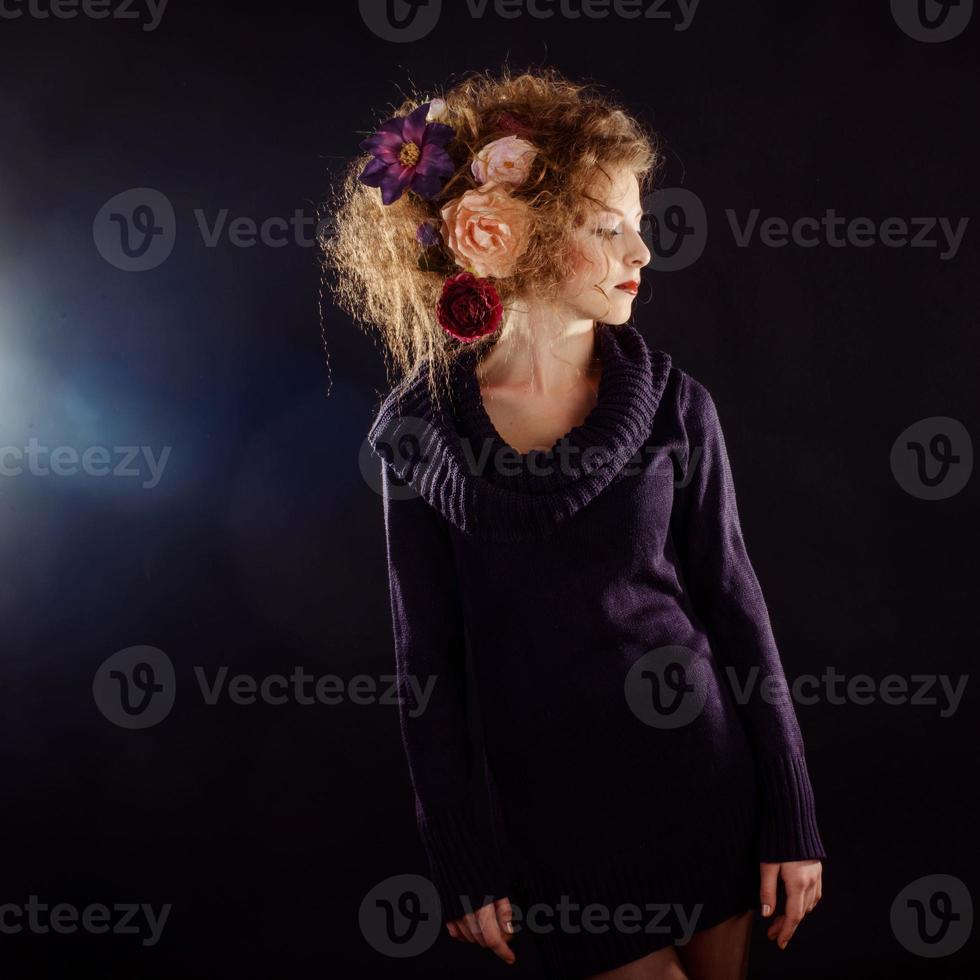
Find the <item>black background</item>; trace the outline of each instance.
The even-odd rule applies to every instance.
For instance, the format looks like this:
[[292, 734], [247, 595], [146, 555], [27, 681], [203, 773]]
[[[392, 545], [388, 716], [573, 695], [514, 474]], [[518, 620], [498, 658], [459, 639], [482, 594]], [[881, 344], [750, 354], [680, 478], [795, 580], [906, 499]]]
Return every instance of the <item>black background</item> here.
[[[500, 976], [507, 969], [489, 953], [442, 937], [427, 954], [401, 961], [379, 955], [358, 930], [359, 902], [381, 878], [424, 868], [394, 706], [203, 703], [192, 669], [379, 676], [394, 667], [378, 483], [360, 469], [366, 430], [388, 383], [377, 342], [327, 303], [321, 323], [315, 247], [205, 246], [192, 214], [266, 217], [313, 211], [356, 144], [411, 83], [432, 93], [468, 70], [544, 63], [609, 86], [665, 136], [668, 158], [662, 184], [690, 188], [704, 201], [710, 232], [703, 257], [680, 272], [645, 271], [635, 323], [713, 393], [725, 427], [744, 527], [789, 678], [834, 668], [848, 675], [967, 674], [976, 653], [976, 480], [948, 499], [927, 502], [905, 491], [890, 471], [890, 447], [909, 424], [946, 415], [977, 432], [976, 18], [959, 38], [931, 45], [907, 36], [883, 3], [701, 3], [687, 31], [660, 20], [472, 17], [465, 3], [447, 3], [435, 30], [412, 44], [383, 40], [369, 30], [354, 3], [171, 3], [154, 32], [128, 20], [0, 18], [0, 445], [171, 445], [164, 478], [151, 490], [131, 478], [0, 476], [2, 852], [0, 902], [174, 903], [159, 944], [145, 949], [136, 936], [0, 934], [4, 977], [223, 977]], [[783, 953], [755, 926], [753, 977], [967, 976], [972, 946], [935, 960], [912, 955], [896, 940], [888, 917], [900, 889], [924, 875], [948, 874], [975, 885], [974, 691], [969, 687], [957, 713], [944, 719], [937, 705], [827, 704], [798, 707], [825, 845], [824, 899]], [[724, 213], [778, 216], [971, 217], [959, 253], [944, 261], [938, 248], [737, 246]], [[177, 668], [177, 703], [160, 725], [134, 732], [110, 723], [93, 703], [92, 678], [111, 653], [141, 643], [164, 650]], [[92, 241], [94, 215], [113, 196], [135, 186], [159, 189], [174, 205], [178, 233], [172, 255], [156, 269], [126, 273], [104, 260]], [[539, 976], [533, 953], [518, 937], [516, 975]]]

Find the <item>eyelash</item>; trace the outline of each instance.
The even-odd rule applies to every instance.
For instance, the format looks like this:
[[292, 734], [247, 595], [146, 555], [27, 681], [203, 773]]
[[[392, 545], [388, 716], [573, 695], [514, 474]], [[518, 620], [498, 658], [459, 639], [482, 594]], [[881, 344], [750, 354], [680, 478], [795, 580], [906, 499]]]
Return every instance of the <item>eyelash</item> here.
[[[615, 228], [604, 228], [600, 227], [595, 229], [595, 233], [601, 237], [610, 238], [617, 237], [623, 233], [622, 231]], [[642, 234], [642, 230], [638, 228], [638, 234]]]

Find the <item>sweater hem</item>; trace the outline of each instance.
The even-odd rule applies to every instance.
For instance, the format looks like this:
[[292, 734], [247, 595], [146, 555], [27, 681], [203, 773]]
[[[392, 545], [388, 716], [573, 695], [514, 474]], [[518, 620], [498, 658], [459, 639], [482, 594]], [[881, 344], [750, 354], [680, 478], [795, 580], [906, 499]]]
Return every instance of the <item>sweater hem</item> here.
[[760, 883], [757, 850], [758, 810], [740, 803], [723, 811], [702, 815], [697, 827], [682, 834], [688, 850], [683, 853], [679, 834], [642, 843], [630, 854], [619, 853], [610, 860], [562, 868], [546, 867], [523, 861], [516, 869], [513, 903], [521, 909], [520, 930], [529, 933], [550, 977], [572, 980], [623, 965], [669, 945], [684, 945], [692, 934], [748, 909], [758, 908]]

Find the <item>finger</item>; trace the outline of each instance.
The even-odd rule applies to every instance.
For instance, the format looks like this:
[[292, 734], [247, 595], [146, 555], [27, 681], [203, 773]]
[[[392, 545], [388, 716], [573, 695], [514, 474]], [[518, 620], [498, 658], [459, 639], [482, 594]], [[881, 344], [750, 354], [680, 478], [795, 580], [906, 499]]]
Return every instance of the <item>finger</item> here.
[[462, 937], [458, 928], [454, 922], [448, 922], [447, 925], [447, 929], [450, 935], [454, 939], [461, 939]]
[[491, 950], [507, 963], [513, 963], [515, 959], [514, 953], [510, 949], [504, 940], [497, 922], [497, 913], [494, 905], [489, 905], [478, 910], [477, 914], [482, 932], [482, 945]]
[[817, 888], [815, 882], [807, 888], [805, 900], [805, 910], [806, 914], [810, 914], [817, 903]]
[[772, 863], [760, 863], [760, 894], [759, 894], [761, 913], [764, 917], [770, 916], [775, 910], [777, 894], [778, 870], [780, 865]]
[[805, 915], [804, 900], [804, 889], [796, 883], [788, 883], [787, 890], [785, 920], [779, 934], [777, 942], [780, 948], [784, 949], [795, 932], [798, 925]]
[[513, 938], [514, 928], [512, 922], [513, 914], [513, 910], [509, 899], [503, 898], [494, 903], [499, 927], [504, 938], [508, 942]]
[[454, 921], [465, 942], [476, 943], [476, 939], [470, 926], [467, 916], [464, 916]]
[[465, 923], [475, 943], [482, 946], [486, 945], [482, 927], [477, 913], [468, 913], [465, 917]]

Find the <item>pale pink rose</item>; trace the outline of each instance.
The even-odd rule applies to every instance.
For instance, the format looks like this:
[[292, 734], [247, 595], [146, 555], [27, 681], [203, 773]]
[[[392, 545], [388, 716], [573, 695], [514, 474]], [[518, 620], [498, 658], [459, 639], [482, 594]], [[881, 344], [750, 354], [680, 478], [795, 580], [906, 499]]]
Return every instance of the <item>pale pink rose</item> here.
[[488, 183], [477, 189], [471, 189], [441, 209], [443, 239], [461, 266], [474, 271], [477, 276], [491, 276], [502, 278], [510, 275], [517, 260], [527, 247], [531, 221], [531, 208], [526, 202], [511, 195], [506, 187]]
[[505, 183], [517, 186], [526, 180], [532, 162], [537, 152], [533, 145], [514, 134], [493, 141], [481, 149], [477, 154], [471, 164], [471, 171], [478, 182], [482, 184], [486, 182]]
[[446, 116], [447, 112], [447, 106], [445, 101], [440, 98], [434, 98], [430, 103], [426, 118], [426, 122], [443, 120]]

